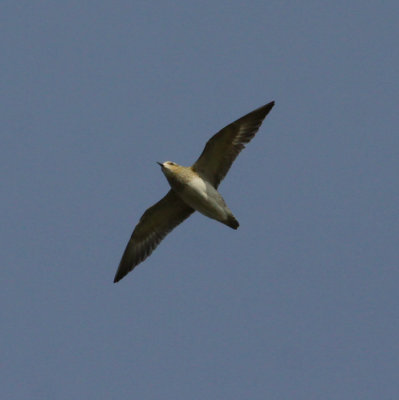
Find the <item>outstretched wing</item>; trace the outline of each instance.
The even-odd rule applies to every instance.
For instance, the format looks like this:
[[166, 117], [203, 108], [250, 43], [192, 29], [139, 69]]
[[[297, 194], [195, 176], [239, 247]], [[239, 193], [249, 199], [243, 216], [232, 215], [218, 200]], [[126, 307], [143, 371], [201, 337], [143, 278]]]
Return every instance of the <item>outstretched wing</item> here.
[[202, 153], [196, 162], [191, 166], [194, 170], [202, 175], [208, 180], [217, 188], [222, 179], [225, 177], [233, 162], [240, 152], [245, 146], [255, 135], [266, 116], [274, 105], [273, 101], [253, 111], [225, 127], [212, 137], [207, 143]]
[[135, 228], [124, 252], [113, 282], [117, 282], [132, 270], [137, 265], [148, 257], [168, 233], [192, 214], [194, 210], [183, 202], [176, 194], [173, 190], [170, 190], [161, 200], [145, 211], [139, 222]]

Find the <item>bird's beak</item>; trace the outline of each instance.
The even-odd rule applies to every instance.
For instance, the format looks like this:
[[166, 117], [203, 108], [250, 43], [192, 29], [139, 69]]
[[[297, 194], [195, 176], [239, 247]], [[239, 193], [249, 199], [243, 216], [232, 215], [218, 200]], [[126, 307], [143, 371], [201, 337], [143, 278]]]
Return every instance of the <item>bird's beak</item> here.
[[156, 162], [157, 164], [161, 166], [162, 169], [163, 165], [163, 164], [159, 162]]

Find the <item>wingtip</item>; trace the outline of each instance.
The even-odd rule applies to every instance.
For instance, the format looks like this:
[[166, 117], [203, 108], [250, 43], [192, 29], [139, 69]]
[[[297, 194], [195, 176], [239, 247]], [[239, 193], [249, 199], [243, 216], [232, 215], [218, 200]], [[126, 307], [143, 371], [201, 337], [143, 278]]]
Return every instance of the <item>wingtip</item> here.
[[262, 106], [250, 113], [251, 114], [256, 114], [263, 120], [268, 114], [274, 106], [275, 105], [275, 101], [272, 101]]
[[275, 103], [274, 99], [273, 101], [272, 101], [268, 103], [264, 106], [262, 107], [265, 108], [267, 111], [268, 112], [274, 107]]
[[116, 273], [114, 278], [113, 283], [117, 283], [118, 282], [128, 274], [126, 273], [122, 273], [120, 270], [119, 272], [119, 267]]

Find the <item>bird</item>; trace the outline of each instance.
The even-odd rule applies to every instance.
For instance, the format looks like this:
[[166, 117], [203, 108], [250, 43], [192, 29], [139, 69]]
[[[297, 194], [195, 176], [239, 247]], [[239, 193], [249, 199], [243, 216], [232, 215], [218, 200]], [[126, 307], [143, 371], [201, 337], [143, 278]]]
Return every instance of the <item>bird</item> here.
[[223, 128], [209, 139], [199, 157], [192, 166], [187, 167], [179, 165], [171, 161], [158, 162], [171, 188], [163, 198], [145, 211], [135, 228], [128, 242], [114, 277], [114, 283], [118, 282], [149, 256], [164, 238], [171, 231], [196, 211], [233, 229], [237, 229], [240, 225], [217, 189], [220, 183], [226, 175], [235, 159], [255, 135], [266, 116], [274, 106], [274, 100], [256, 109]]

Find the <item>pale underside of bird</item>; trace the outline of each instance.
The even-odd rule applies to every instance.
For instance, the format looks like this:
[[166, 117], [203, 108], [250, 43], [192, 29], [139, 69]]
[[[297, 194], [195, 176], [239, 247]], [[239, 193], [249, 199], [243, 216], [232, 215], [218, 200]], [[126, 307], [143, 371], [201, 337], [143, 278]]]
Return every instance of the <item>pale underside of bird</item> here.
[[209, 140], [200, 156], [192, 166], [184, 167], [169, 161], [159, 164], [171, 187], [169, 191], [161, 200], [145, 211], [133, 232], [124, 252], [113, 282], [118, 282], [136, 266], [147, 258], [169, 232], [191, 215], [195, 210], [208, 217], [216, 220], [234, 229], [238, 228], [239, 224], [217, 189], [221, 181], [225, 177], [233, 162], [243, 148], [255, 135], [266, 116], [275, 104], [271, 102], [246, 115], [225, 127], [217, 133]]

